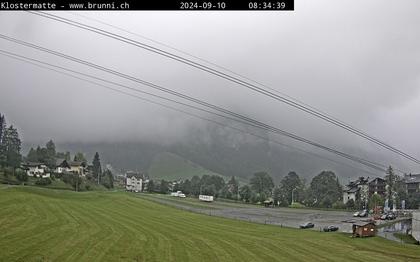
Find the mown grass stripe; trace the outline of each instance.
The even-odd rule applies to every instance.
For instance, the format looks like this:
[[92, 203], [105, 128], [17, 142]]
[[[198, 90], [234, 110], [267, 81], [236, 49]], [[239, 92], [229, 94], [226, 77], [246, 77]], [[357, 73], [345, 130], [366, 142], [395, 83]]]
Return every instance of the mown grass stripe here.
[[310, 261], [383, 261], [387, 260], [398, 261], [420, 261], [420, 248], [416, 246], [403, 245], [379, 238], [361, 239], [351, 239], [348, 234], [338, 233], [324, 233], [272, 226], [239, 221], [187, 212], [160, 204], [122, 192], [86, 192], [82, 193], [27, 187], [15, 187], [0, 190], [0, 247], [0, 261]]

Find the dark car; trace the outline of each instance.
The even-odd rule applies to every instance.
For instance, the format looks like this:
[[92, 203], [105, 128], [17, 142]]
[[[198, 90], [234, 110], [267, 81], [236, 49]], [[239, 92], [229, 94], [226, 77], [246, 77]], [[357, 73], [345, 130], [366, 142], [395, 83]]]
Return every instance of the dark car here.
[[386, 213], [381, 216], [381, 220], [392, 220], [396, 219], [396, 215], [393, 213]]
[[302, 224], [299, 226], [301, 229], [312, 228], [314, 227], [314, 224], [310, 222], [305, 222], [307, 223]]
[[337, 231], [339, 228], [337, 226], [331, 225], [330, 226], [324, 227], [323, 230], [325, 232], [330, 232]]

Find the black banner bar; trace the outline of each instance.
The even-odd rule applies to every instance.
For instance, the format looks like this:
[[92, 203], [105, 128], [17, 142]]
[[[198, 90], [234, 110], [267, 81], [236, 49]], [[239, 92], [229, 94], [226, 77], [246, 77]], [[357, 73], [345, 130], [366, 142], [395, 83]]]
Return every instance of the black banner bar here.
[[65, 1], [59, 0], [48, 0], [42, 1], [36, 0], [30, 1], [0, 0], [0, 11], [19, 11], [23, 10], [42, 11], [52, 11], [56, 10], [81, 11], [133, 11], [137, 10], [150, 11], [233, 11], [294, 11], [294, 0], [270, 1], [263, 1], [259, 0], [249, 1], [228, 0], [206, 1], [167, 1], [151, 0], [147, 1], [141, 0], [131, 0], [101, 1], [94, 0], [90, 1], [70, 0]]

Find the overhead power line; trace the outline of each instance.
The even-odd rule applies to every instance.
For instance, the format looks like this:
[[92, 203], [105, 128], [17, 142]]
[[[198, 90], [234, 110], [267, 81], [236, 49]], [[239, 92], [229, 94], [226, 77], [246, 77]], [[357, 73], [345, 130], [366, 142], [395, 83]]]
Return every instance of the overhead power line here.
[[230, 74], [221, 71], [178, 55], [169, 52], [164, 50], [123, 36], [95, 27], [78, 22], [52, 14], [41, 12], [27, 11], [30, 13], [60, 22], [85, 30], [92, 32], [120, 41], [143, 49], [177, 61], [201, 70], [222, 78], [247, 88], [261, 94], [289, 105], [314, 116], [346, 130], [356, 135], [374, 143], [411, 161], [420, 164], [420, 160], [411, 155], [400, 150], [342, 121], [328, 115], [320, 111], [313, 107], [309, 107], [306, 105], [299, 102], [295, 99], [291, 99], [281, 95], [277, 92], [270, 91], [259, 86], [243, 80]]
[[[350, 168], [355, 169], [374, 176], [378, 175], [371, 172], [352, 165], [335, 160], [315, 153], [274, 140], [243, 129], [242, 129], [211, 119], [177, 108], [139, 96], [114, 88], [101, 84], [98, 82], [77, 76], [77, 74], [87, 76], [90, 78], [97, 79], [115, 85], [116, 83], [79, 72], [69, 69], [66, 69], [62, 67], [24, 56], [9, 52], [0, 49], [0, 54], [7, 57], [42, 68], [54, 72], [76, 79], [113, 91], [131, 97], [156, 105], [197, 118], [220, 126], [229, 128], [238, 132], [245, 133], [266, 141], [277, 144], [284, 147], [318, 158], [332, 162], [339, 165], [346, 166]], [[384, 169], [374, 169], [379, 171], [384, 172]], [[177, 101], [173, 101], [174, 103], [183, 105], [183, 103], [178, 103]], [[117, 84], [117, 86], [125, 87], [123, 85]], [[146, 91], [145, 94], [149, 94]], [[126, 88], [131, 89], [127, 86]]]
[[359, 158], [350, 155], [315, 142], [266, 124], [248, 117], [238, 114], [226, 109], [200, 100], [189, 96], [143, 80], [122, 73], [111, 69], [100, 66], [96, 64], [67, 55], [42, 47], [23, 41], [19, 40], [0, 34], [0, 38], [25, 46], [33, 48], [37, 50], [52, 54], [75, 62], [81, 64], [106, 72], [150, 87], [155, 89], [184, 99], [230, 116], [236, 121], [239, 121], [249, 125], [257, 127], [268, 131], [274, 133], [289, 137], [290, 138], [314, 146], [357, 162], [362, 162], [366, 165], [376, 169], [378, 166], [374, 162]]
[[296, 102], [306, 106], [326, 115], [330, 116], [329, 117], [337, 119], [325, 112], [302, 101], [278, 90], [270, 87], [258, 81], [252, 79], [242, 74], [240, 74], [226, 67], [217, 64], [213, 62], [190, 53], [170, 45], [135, 32], [130, 31], [121, 27], [103, 21], [98, 19], [83, 15], [77, 12], [68, 12], [73, 15], [81, 17], [85, 19], [93, 21], [115, 29], [124, 32], [144, 39], [159, 45], [170, 49], [188, 56], [216, 67], [237, 76], [252, 82], [255, 84], [259, 85], [288, 98]]

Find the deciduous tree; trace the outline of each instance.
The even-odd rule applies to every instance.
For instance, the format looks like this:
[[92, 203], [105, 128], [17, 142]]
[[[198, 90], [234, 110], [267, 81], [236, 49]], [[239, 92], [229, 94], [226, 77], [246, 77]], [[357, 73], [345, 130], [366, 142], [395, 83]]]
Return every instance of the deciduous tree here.
[[303, 200], [303, 196], [304, 186], [303, 182], [300, 178], [295, 172], [291, 171], [281, 180], [280, 184], [280, 188], [287, 200], [287, 203], [290, 204], [292, 203], [292, 195], [293, 197], [293, 201], [298, 202], [302, 201]]
[[266, 172], [258, 172], [253, 175], [253, 176], [250, 181], [250, 185], [252, 190], [261, 195], [263, 194], [270, 197], [272, 189], [274, 188], [274, 184], [273, 180], [270, 175]]
[[323, 171], [313, 178], [310, 185], [310, 198], [314, 200], [310, 204], [315, 206], [326, 207], [332, 207], [332, 204], [339, 200], [342, 195], [342, 189], [337, 178], [333, 171]]
[[108, 169], [106, 169], [102, 175], [102, 180], [101, 182], [106, 188], [111, 189], [114, 187], [114, 180], [112, 172]]
[[250, 202], [251, 196], [252, 196], [251, 193], [251, 188], [247, 185], [242, 186], [239, 190], [239, 193], [242, 201], [249, 202]]

